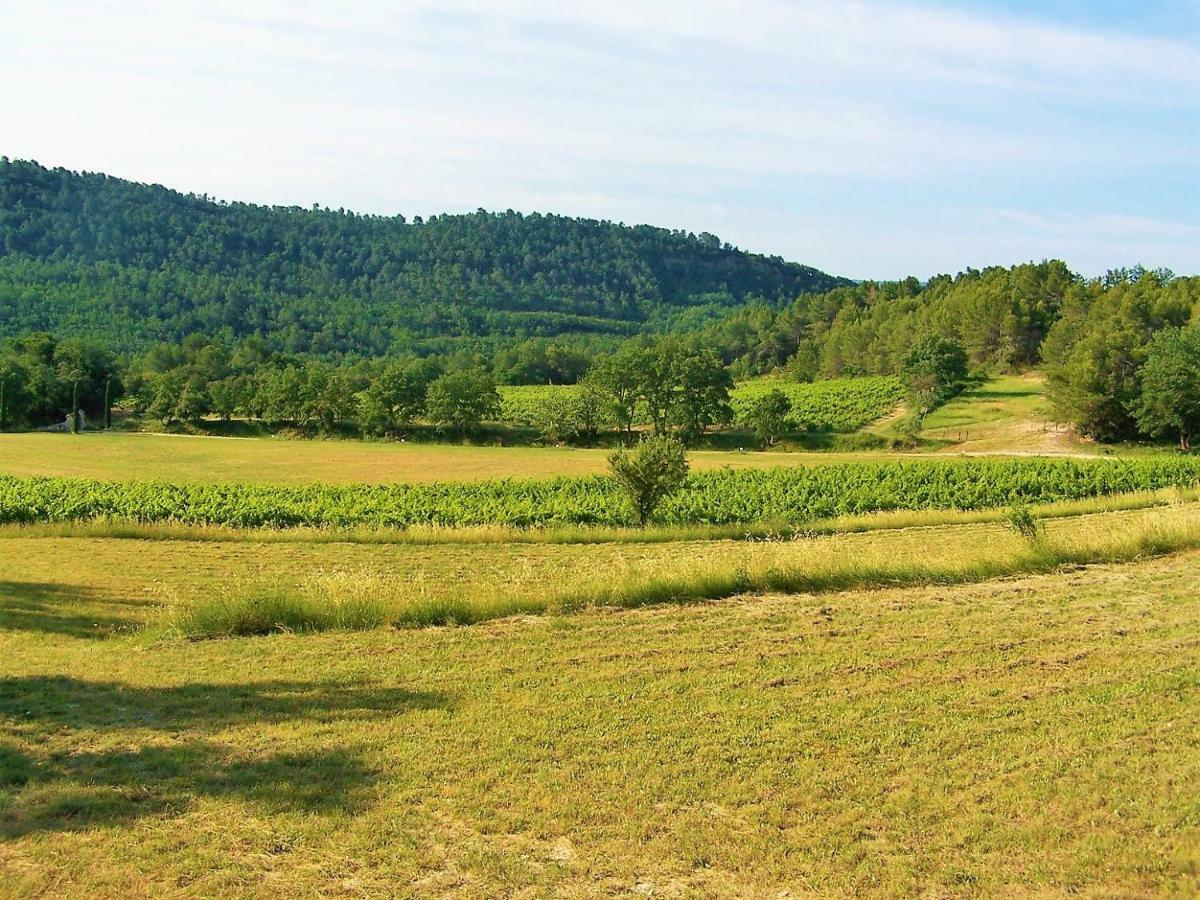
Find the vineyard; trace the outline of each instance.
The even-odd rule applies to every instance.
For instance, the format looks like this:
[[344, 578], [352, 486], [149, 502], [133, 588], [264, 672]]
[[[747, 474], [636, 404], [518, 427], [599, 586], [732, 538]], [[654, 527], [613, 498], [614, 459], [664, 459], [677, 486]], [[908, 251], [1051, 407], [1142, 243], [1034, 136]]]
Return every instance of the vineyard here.
[[[263, 485], [100, 481], [0, 476], [0, 523], [19, 524], [99, 520], [241, 527], [404, 527], [416, 525], [469, 526], [631, 525], [635, 518], [611, 478], [589, 477], [386, 485], [316, 485], [289, 487]], [[1200, 458], [1126, 460], [1013, 459], [853, 463], [754, 470], [723, 469], [692, 474], [681, 491], [667, 499], [655, 517], [660, 524], [677, 525], [774, 523], [793, 526], [833, 516], [891, 510], [956, 509], [967, 510], [999, 507], [1018, 502], [1041, 503], [1197, 484], [1200, 480]]]
[[778, 389], [787, 395], [792, 405], [792, 411], [788, 418], [794, 428], [852, 433], [891, 412], [903, 397], [903, 387], [899, 378], [888, 376], [871, 377], [839, 379], [806, 383], [786, 382], [773, 379], [758, 379], [740, 384], [731, 395], [731, 404], [736, 414], [740, 414], [756, 400], [770, 391]]
[[[520, 425], [536, 425], [542, 420], [547, 400], [559, 396], [574, 396], [578, 391], [577, 385], [519, 385], [515, 386], [501, 386], [497, 389], [501, 397], [500, 420], [505, 423]], [[613, 423], [607, 423], [610, 428]]]
[[[887, 414], [901, 401], [903, 390], [900, 379], [888, 376], [880, 376], [800, 383], [769, 379], [758, 379], [738, 384], [731, 394], [731, 404], [736, 416], [746, 411], [756, 399], [775, 389], [783, 391], [792, 403], [792, 411], [788, 418], [792, 426], [798, 429], [841, 432], [853, 432]], [[558, 394], [572, 394], [579, 389], [573, 385], [500, 386], [502, 422], [536, 426], [544, 417], [544, 409], [548, 399]], [[638, 417], [645, 425], [645, 416]]]

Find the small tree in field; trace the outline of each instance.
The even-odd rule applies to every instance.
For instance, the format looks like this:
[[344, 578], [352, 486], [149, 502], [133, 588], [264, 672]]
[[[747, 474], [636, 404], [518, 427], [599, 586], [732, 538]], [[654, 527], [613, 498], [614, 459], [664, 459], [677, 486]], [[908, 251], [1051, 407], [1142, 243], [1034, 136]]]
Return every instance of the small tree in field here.
[[643, 439], [633, 451], [619, 450], [610, 455], [609, 464], [612, 475], [627, 495], [642, 527], [646, 525], [651, 516], [664, 499], [679, 490], [686, 478], [689, 469], [682, 443], [670, 435], [656, 435]]
[[776, 387], [755, 400], [743, 414], [742, 420], [766, 446], [773, 446], [778, 438], [786, 429], [786, 417], [792, 412], [792, 404], [786, 393]]

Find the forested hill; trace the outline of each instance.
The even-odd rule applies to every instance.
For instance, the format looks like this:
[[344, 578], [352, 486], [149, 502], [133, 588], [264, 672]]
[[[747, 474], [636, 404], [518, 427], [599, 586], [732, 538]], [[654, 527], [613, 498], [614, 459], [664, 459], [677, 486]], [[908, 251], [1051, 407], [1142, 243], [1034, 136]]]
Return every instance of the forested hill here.
[[223, 202], [97, 174], [83, 174], [5, 159], [0, 160], [0, 336], [36, 330], [95, 336], [117, 349], [131, 350], [197, 332], [235, 338], [258, 334], [280, 351], [372, 355], [416, 348], [449, 349], [465, 336], [488, 340], [524, 335], [595, 334], [627, 335], [689, 306], [730, 307], [756, 297], [775, 303], [847, 283], [811, 268], [739, 250], [711, 236], [552, 215], [482, 212], [413, 219], [360, 215], [340, 210], [269, 207]]

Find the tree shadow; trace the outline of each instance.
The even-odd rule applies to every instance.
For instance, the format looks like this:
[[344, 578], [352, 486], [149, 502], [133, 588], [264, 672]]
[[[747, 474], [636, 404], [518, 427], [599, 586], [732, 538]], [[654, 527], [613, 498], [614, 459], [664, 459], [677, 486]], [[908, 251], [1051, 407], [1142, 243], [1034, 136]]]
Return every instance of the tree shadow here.
[[85, 611], [85, 607], [142, 606], [139, 602], [114, 600], [84, 586], [36, 582], [0, 581], [0, 630], [34, 631], [83, 638], [105, 638], [122, 631], [127, 631], [142, 625], [142, 619], [105, 613], [98, 614]]
[[[23, 745], [0, 743], [0, 837], [13, 837], [40, 831], [70, 831], [118, 824], [147, 816], [179, 815], [203, 797], [235, 797], [271, 809], [333, 814], [359, 812], [369, 800], [376, 775], [357, 750], [341, 747], [260, 753], [245, 751], [196, 734], [239, 724], [302, 719], [317, 723], [391, 717], [415, 710], [448, 707], [444, 695], [392, 687], [271, 681], [254, 684], [192, 684], [159, 688], [49, 676], [0, 678], [0, 719]], [[109, 739], [82, 736], [71, 744], [97, 743], [101, 749], [61, 749], [62, 730], [156, 732], [151, 738], [136, 737], [136, 746], [111, 749]]]
[[[6, 803], [0, 787], [0, 837], [11, 838], [41, 831], [76, 831], [128, 822], [143, 817], [181, 814], [201, 797], [234, 797], [257, 804], [269, 811], [291, 810], [308, 813], [355, 814], [365, 808], [375, 776], [356, 752], [341, 749], [296, 753], [278, 753], [247, 759], [212, 741], [190, 741], [182, 744], [148, 745], [137, 749], [75, 753], [45, 760], [27, 757], [19, 763], [22, 774], [19, 788]], [[13, 751], [3, 754], [11, 760]]]
[[981, 387], [963, 391], [958, 396], [964, 398], [970, 398], [984, 400], [990, 399], [1015, 398], [1028, 398], [1036, 396], [1036, 392], [1024, 391], [987, 390]]
[[17, 724], [96, 729], [137, 727], [175, 731], [182, 729], [216, 730], [245, 721], [264, 723], [299, 718], [323, 722], [378, 717], [407, 710], [440, 708], [449, 704], [442, 693], [416, 692], [402, 688], [355, 684], [292, 682], [276, 680], [238, 684], [192, 683], [163, 687], [148, 687], [115, 682], [92, 681], [57, 675], [0, 677], [0, 717]]

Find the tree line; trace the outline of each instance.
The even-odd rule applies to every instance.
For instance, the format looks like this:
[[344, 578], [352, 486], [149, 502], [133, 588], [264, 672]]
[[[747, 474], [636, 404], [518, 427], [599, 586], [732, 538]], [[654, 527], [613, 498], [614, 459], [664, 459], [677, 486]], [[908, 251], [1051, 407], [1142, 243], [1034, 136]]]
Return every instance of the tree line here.
[[[113, 178], [0, 159], [0, 338], [8, 337], [0, 383], [6, 423], [40, 426], [76, 407], [95, 419], [116, 390], [151, 416], [185, 418], [193, 412], [271, 416], [323, 426], [355, 406], [354, 416], [370, 431], [389, 427], [379, 409], [412, 407], [364, 400], [365, 392], [396, 360], [445, 375], [473, 371], [477, 384], [590, 384], [615, 365], [625, 376], [609, 373], [603, 407], [621, 430], [630, 430], [630, 397], [650, 413], [654, 426], [694, 436], [723, 421], [720, 384], [706, 384], [717, 359], [733, 380], [775, 371], [800, 381], [902, 372], [915, 347], [934, 340], [960, 347], [969, 369], [1011, 371], [1044, 366], [1057, 416], [1097, 440], [1159, 438], [1189, 446], [1197, 432], [1192, 359], [1200, 280], [1137, 267], [1086, 280], [1055, 260], [917, 279], [852, 283], [772, 257], [744, 253], [711, 236], [556, 216], [484, 213], [418, 219], [356, 215], [345, 210], [274, 208], [224, 202]], [[580, 399], [557, 399], [565, 431], [590, 433], [593, 416]], [[645, 345], [665, 341], [699, 349], [687, 364], [647, 362]], [[909, 399], [918, 411], [945, 397], [913, 388]], [[227, 366], [170, 359], [171, 353], [202, 354]], [[778, 420], [778, 397], [758, 411], [763, 422]], [[303, 406], [293, 397], [303, 375], [305, 395], [325, 398]], [[634, 371], [654, 373], [640, 386], [631, 386]]]
[[[81, 410], [92, 422], [105, 418], [113, 402], [168, 424], [217, 415], [325, 431], [348, 425], [370, 434], [395, 435], [418, 420], [462, 434], [496, 417], [498, 383], [578, 383], [579, 390], [547, 398], [540, 428], [546, 440], [588, 442], [610, 427], [631, 436], [638, 417], [647, 419], [656, 433], [674, 432], [692, 443], [712, 428], [734, 422], [728, 395], [736, 376], [751, 370], [737, 352], [747, 341], [722, 344], [727, 319], [702, 330], [680, 329], [659, 337], [639, 336], [602, 349], [563, 338], [533, 338], [511, 343], [491, 355], [472, 351], [334, 361], [276, 351], [257, 336], [234, 343], [195, 332], [177, 344], [159, 344], [139, 356], [120, 358], [100, 342], [33, 333], [0, 341], [0, 427], [36, 427], [63, 420], [71, 410]], [[1200, 428], [1200, 278], [1142, 269], [1116, 270], [1097, 280], [1066, 279], [1057, 263], [962, 276], [936, 288], [917, 314], [898, 283], [887, 288], [896, 296], [851, 313], [840, 307], [821, 352], [840, 361], [834, 369], [809, 369], [812, 354], [800, 343], [775, 368], [798, 379], [869, 372], [902, 374], [908, 391], [910, 429], [917, 434], [923, 415], [959, 391], [970, 369], [1044, 366], [1050, 399], [1059, 418], [1099, 441], [1164, 439], [1189, 449]], [[866, 367], [847, 365], [845, 334], [854, 329], [865, 334], [888, 316], [874, 307], [891, 303], [903, 342]], [[769, 445], [784, 432], [790, 402], [782, 390], [759, 397], [737, 422]], [[1025, 309], [1044, 308], [1047, 319], [1031, 331], [1005, 325], [994, 307], [978, 304], [976, 289], [990, 284], [987, 297], [1002, 283]], [[980, 341], [977, 327], [994, 336], [994, 347], [1024, 347], [1019, 354], [998, 361]], [[822, 331], [818, 322], [807, 329], [806, 342]], [[1013, 288], [1028, 277], [1041, 288]], [[969, 307], [981, 310], [979, 318], [964, 314]]]
[[[0, 341], [0, 427], [36, 427], [76, 419], [79, 411], [92, 421], [106, 421], [113, 404], [166, 425], [195, 421], [205, 417], [246, 418], [281, 427], [327, 432], [350, 428], [366, 434], [396, 437], [420, 421], [461, 437], [496, 419], [501, 408], [495, 371], [508, 372], [520, 353], [497, 356], [490, 370], [470, 354], [429, 357], [406, 356], [345, 363], [270, 353], [259, 341], [249, 340], [233, 346], [196, 334], [177, 345], [159, 345], [125, 365], [97, 344], [76, 338], [59, 340], [48, 334], [33, 334]], [[648, 414], [653, 431], [693, 442], [713, 427], [733, 422], [729, 397], [734, 380], [716, 352], [674, 336], [632, 339], [615, 352], [592, 360], [579, 373], [578, 390], [549, 399], [539, 428], [549, 441], [594, 441], [602, 429], [614, 428], [632, 437], [638, 416]], [[542, 347], [530, 357], [542, 358]]]

